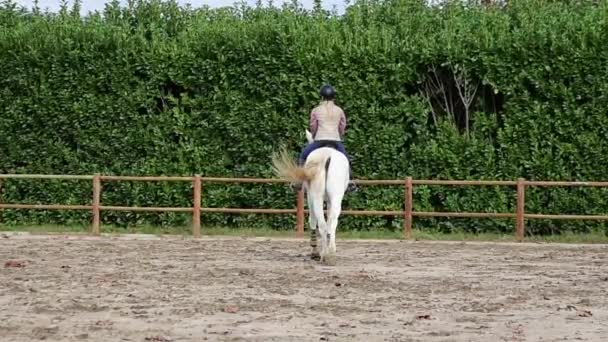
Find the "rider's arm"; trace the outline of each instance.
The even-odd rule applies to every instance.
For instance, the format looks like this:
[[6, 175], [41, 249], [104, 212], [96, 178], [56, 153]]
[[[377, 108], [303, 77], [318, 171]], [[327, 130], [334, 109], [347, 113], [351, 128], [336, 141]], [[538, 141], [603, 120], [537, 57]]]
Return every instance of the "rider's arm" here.
[[310, 117], [310, 130], [314, 138], [318, 129], [318, 114], [314, 111], [312, 111]]
[[344, 137], [347, 122], [346, 119], [346, 117], [344, 111], [341, 111], [341, 115], [339, 123], [339, 130], [340, 136]]

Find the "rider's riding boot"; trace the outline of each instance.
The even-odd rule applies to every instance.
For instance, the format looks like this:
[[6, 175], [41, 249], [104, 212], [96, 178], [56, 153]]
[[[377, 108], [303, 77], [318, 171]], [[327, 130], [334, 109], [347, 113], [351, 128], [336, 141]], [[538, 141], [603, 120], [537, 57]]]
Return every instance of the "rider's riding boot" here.
[[289, 186], [292, 190], [297, 192], [301, 190], [302, 188], [302, 183], [297, 182], [293, 182], [289, 184]]

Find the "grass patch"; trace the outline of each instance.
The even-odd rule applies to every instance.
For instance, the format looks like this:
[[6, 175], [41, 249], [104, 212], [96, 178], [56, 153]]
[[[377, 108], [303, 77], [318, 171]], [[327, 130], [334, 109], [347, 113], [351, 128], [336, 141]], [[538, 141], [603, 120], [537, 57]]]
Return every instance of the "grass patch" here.
[[[413, 230], [414, 239], [420, 241], [475, 241], [512, 242], [516, 241], [513, 234], [454, 232], [447, 233], [429, 229], [427, 230]], [[238, 228], [216, 227], [201, 227], [202, 235], [213, 236], [275, 237], [295, 238], [295, 230], [275, 230], [268, 228]], [[526, 236], [525, 241], [529, 242], [550, 243], [578, 243], [603, 244], [608, 243], [608, 233], [603, 231], [595, 231], [588, 233], [577, 233], [567, 232], [560, 234], [537, 236]], [[34, 234], [89, 234], [90, 226], [78, 225], [0, 225], [0, 231], [28, 232]], [[187, 236], [191, 235], [191, 228], [187, 226], [179, 227], [161, 227], [144, 225], [140, 226], [122, 227], [105, 225], [101, 227], [101, 233], [120, 234], [182, 235]], [[400, 240], [404, 239], [402, 231], [396, 231], [385, 229], [377, 229], [368, 231], [346, 230], [338, 231], [338, 239], [375, 239]], [[305, 231], [305, 238], [308, 238], [308, 231]]]

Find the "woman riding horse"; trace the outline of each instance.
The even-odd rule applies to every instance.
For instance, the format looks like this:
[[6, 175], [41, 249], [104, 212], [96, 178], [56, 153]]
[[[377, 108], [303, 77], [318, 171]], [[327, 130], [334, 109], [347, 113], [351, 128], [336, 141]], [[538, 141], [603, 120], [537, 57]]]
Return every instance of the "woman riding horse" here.
[[[303, 166], [309, 154], [316, 149], [321, 147], [328, 146], [332, 147], [343, 153], [350, 162], [350, 158], [343, 144], [342, 139], [345, 133], [346, 125], [346, 117], [344, 111], [334, 103], [336, 96], [336, 90], [330, 85], [325, 85], [321, 88], [320, 93], [322, 100], [320, 104], [311, 111], [310, 118], [310, 130], [312, 133], [314, 141], [306, 146], [303, 150], [298, 160], [298, 165]], [[356, 190], [356, 185], [350, 180], [348, 186], [347, 191], [352, 191]], [[294, 189], [299, 189], [300, 185], [294, 185]]]

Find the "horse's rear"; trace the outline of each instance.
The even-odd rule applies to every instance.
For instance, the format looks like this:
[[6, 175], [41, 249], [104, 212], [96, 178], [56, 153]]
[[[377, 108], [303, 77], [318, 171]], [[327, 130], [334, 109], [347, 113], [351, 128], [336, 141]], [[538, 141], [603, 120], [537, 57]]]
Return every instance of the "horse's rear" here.
[[[330, 147], [322, 147], [311, 152], [307, 158], [304, 166], [300, 166], [290, 157], [288, 152], [284, 149], [273, 156], [274, 171], [279, 177], [295, 182], [303, 182], [307, 191], [311, 237], [313, 241], [313, 256], [320, 254], [321, 261], [331, 265], [335, 264], [336, 242], [336, 231], [341, 210], [342, 201], [349, 181], [349, 163], [347, 157], [342, 153]], [[324, 213], [324, 203], [326, 198], [328, 203], [328, 215], [326, 221]], [[319, 254], [316, 247], [319, 238], [321, 242], [321, 250]], [[307, 134], [308, 140], [312, 139], [311, 135]]]
[[[331, 265], [335, 264], [336, 244], [336, 233], [339, 217], [341, 213], [342, 202], [349, 180], [349, 163], [347, 158], [340, 152], [331, 148], [321, 148], [312, 152], [307, 160], [306, 165], [310, 165], [314, 164], [322, 166], [317, 175], [308, 181], [306, 185], [308, 189], [308, 204], [310, 212], [309, 217], [311, 233], [311, 238], [315, 240], [320, 238], [321, 242], [321, 247], [320, 256], [322, 261]], [[327, 199], [327, 205], [328, 213], [326, 220], [323, 209], [325, 199]], [[316, 249], [317, 241], [313, 241], [313, 256], [317, 253]], [[313, 233], [318, 231], [318, 235]]]

